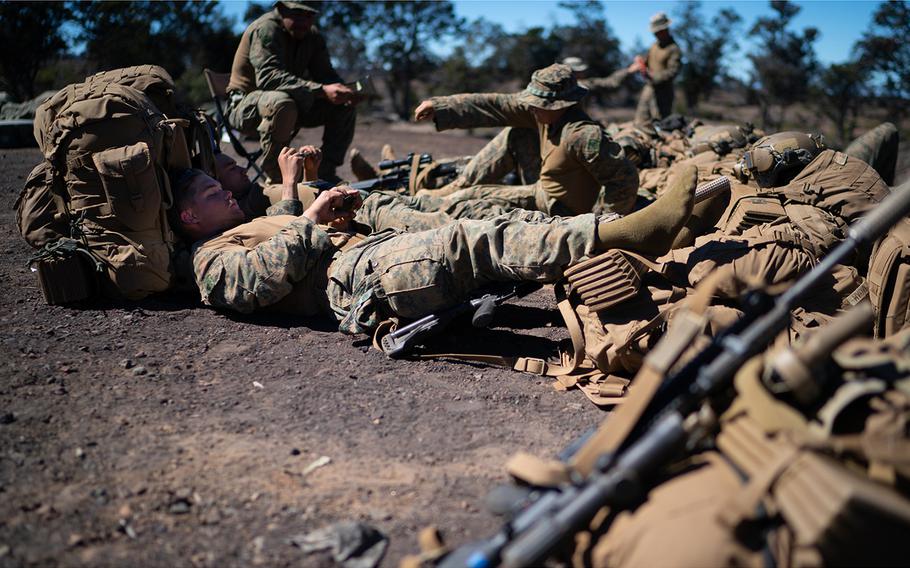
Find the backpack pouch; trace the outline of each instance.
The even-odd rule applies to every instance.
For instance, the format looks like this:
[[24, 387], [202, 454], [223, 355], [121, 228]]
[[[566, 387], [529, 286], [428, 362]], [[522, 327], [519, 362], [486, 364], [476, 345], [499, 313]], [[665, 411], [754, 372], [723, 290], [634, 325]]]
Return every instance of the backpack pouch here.
[[155, 228], [159, 217], [162, 199], [162, 193], [149, 148], [145, 141], [128, 146], [113, 148], [93, 155], [93, 160], [101, 180], [111, 211], [118, 221], [131, 230], [140, 231]]

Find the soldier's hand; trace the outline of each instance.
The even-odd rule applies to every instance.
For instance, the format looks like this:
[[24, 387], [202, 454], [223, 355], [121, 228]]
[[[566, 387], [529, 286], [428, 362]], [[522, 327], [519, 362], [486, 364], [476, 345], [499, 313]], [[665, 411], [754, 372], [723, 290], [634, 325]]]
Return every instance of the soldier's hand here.
[[434, 118], [435, 114], [435, 109], [431, 100], [423, 100], [414, 111], [414, 120], [417, 122], [435, 119]]
[[314, 181], [318, 179], [318, 169], [322, 159], [322, 153], [321, 149], [311, 145], [306, 145], [300, 147], [297, 151], [303, 158], [304, 167], [303, 176], [303, 181]]
[[283, 185], [294, 185], [300, 180], [304, 173], [304, 158], [296, 148], [284, 147], [280, 151], [278, 159], [279, 168], [281, 173]]
[[349, 87], [341, 83], [325, 84], [322, 88], [328, 101], [333, 104], [338, 105], [350, 103], [353, 99], [354, 93]]
[[330, 224], [335, 227], [344, 229], [355, 216], [355, 212], [362, 204], [362, 200], [358, 191], [348, 186], [338, 186], [321, 192], [302, 215], [319, 224]]

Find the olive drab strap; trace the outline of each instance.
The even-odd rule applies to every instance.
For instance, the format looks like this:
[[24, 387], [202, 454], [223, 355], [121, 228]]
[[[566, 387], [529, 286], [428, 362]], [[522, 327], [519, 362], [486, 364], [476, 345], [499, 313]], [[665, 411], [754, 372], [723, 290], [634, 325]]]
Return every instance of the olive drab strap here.
[[420, 171], [420, 162], [422, 155], [415, 153], [412, 157], [410, 167], [408, 182], [408, 195], [415, 196], [420, 187], [418, 184], [418, 175]]

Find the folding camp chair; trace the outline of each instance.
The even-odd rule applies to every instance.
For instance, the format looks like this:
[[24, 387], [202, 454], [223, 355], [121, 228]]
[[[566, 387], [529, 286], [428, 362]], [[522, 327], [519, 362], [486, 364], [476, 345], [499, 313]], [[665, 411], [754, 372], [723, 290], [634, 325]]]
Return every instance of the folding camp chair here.
[[247, 162], [245, 169], [253, 168], [257, 174], [252, 181], [256, 181], [263, 176], [263, 171], [257, 163], [262, 154], [262, 147], [252, 152], [244, 147], [238, 137], [238, 132], [234, 130], [227, 120], [224, 110], [227, 99], [226, 89], [230, 79], [230, 73], [218, 73], [206, 68], [203, 72], [215, 107], [216, 121], [216, 140], [222, 140], [226, 137], [235, 152]]

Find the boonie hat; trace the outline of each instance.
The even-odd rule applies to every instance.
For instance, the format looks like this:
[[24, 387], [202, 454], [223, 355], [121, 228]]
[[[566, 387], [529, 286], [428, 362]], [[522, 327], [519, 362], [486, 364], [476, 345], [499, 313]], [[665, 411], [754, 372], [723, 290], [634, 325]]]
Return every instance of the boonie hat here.
[[278, 8], [279, 7], [289, 11], [302, 11], [316, 14], [320, 13], [317, 9], [304, 3], [286, 0], [280, 0], [275, 3], [274, 7]]
[[579, 85], [572, 70], [568, 65], [557, 63], [534, 72], [527, 87], [518, 97], [519, 101], [527, 105], [548, 110], [557, 110], [570, 107], [584, 98], [588, 93], [588, 89]]
[[650, 17], [650, 30], [652, 33], [656, 33], [659, 31], [668, 29], [670, 27], [671, 21], [668, 17], [665, 12], [659, 12]]
[[570, 56], [562, 59], [562, 64], [569, 66], [573, 72], [578, 73], [584, 72], [588, 70], [589, 66], [579, 57], [574, 56]]

